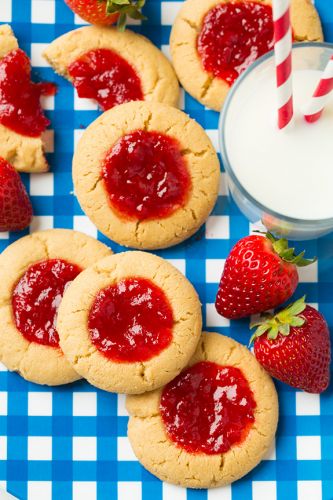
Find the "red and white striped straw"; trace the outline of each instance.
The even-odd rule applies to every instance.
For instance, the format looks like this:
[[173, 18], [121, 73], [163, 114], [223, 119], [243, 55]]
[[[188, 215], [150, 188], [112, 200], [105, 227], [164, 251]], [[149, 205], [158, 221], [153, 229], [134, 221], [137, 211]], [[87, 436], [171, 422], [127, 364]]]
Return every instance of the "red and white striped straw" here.
[[304, 110], [304, 116], [307, 122], [312, 123], [317, 121], [321, 116], [325, 106], [331, 97], [331, 93], [333, 89], [333, 54], [331, 58], [328, 62], [321, 79], [313, 94], [312, 98], [307, 105]]
[[278, 126], [281, 130], [288, 125], [293, 116], [292, 72], [292, 32], [290, 18], [290, 0], [273, 0], [274, 41], [275, 41], [274, 49], [275, 55], [276, 75], [278, 103]]

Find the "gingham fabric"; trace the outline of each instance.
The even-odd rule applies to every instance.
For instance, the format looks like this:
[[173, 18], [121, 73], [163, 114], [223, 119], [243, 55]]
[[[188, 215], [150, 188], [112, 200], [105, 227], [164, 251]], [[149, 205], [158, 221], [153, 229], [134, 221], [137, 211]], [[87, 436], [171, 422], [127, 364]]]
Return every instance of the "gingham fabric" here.
[[[53, 389], [29, 383], [0, 364], [0, 486], [20, 499], [37, 500], [176, 500], [327, 500], [333, 499], [333, 399], [332, 388], [322, 396], [305, 394], [277, 382], [280, 405], [280, 418], [276, 444], [261, 465], [243, 479], [228, 487], [207, 491], [188, 490], [164, 484], [142, 468], [134, 456], [126, 436], [127, 418], [123, 397], [96, 390], [85, 382]], [[45, 99], [44, 103], [53, 128], [48, 132], [51, 173], [23, 177], [31, 196], [35, 214], [30, 230], [53, 228], [75, 228], [110, 244], [115, 251], [122, 249], [105, 239], [82, 212], [74, 196], [71, 178], [71, 161], [74, 147], [83, 129], [100, 114], [90, 101], [76, 98], [71, 85], [55, 75], [40, 55], [44, 47], [56, 37], [83, 24], [65, 5], [63, 0], [0, 0], [0, 22], [10, 22], [22, 47], [31, 57], [36, 77], [57, 82], [59, 91], [55, 97]], [[175, 248], [158, 252], [186, 274], [197, 290], [203, 304], [204, 323], [207, 330], [218, 331], [246, 344], [248, 337], [248, 321], [229, 321], [218, 316], [214, 308], [214, 301], [222, 266], [231, 246], [251, 230], [249, 223], [228, 200], [223, 183], [218, 202], [206, 225], [190, 240]], [[333, 328], [333, 235], [317, 241], [307, 242], [306, 247], [309, 256], [318, 255], [318, 263], [301, 271], [297, 298], [306, 293], [309, 302], [318, 306]], [[144, 33], [167, 54], [170, 27], [182, 2], [172, 1], [148, 0], [145, 12], [149, 19], [143, 26], [137, 24], [132, 29]], [[217, 123], [219, 114], [205, 109], [187, 94], [183, 99], [183, 108], [204, 127], [218, 151]], [[316, 4], [321, 16], [327, 41], [333, 42], [333, 0], [317, 0]], [[0, 234], [0, 250], [29, 231], [16, 234]]]

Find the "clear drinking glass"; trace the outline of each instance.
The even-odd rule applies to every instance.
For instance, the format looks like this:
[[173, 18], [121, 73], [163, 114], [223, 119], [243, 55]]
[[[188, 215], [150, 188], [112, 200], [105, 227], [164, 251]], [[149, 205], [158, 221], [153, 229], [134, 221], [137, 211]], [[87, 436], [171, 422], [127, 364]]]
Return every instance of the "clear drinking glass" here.
[[[272, 50], [260, 58], [245, 71], [236, 81], [229, 93], [220, 116], [219, 127], [219, 139], [222, 158], [227, 176], [228, 190], [237, 205], [244, 215], [253, 223], [262, 220], [268, 229], [278, 234], [297, 240], [313, 239], [333, 231], [333, 216], [327, 219], [314, 220], [293, 218], [274, 211], [260, 203], [246, 190], [237, 177], [229, 160], [226, 142], [224, 135], [225, 125], [229, 110], [233, 104], [233, 99], [241, 87], [249, 78], [256, 79], [256, 73], [264, 66], [271, 65], [274, 71], [274, 54]], [[315, 42], [294, 44], [292, 56], [293, 60], [293, 70], [298, 69], [302, 70], [307, 69], [323, 71], [327, 62], [333, 53], [333, 45]], [[332, 143], [333, 141], [333, 122], [332, 124]], [[332, 186], [332, 198], [333, 196], [333, 184]]]

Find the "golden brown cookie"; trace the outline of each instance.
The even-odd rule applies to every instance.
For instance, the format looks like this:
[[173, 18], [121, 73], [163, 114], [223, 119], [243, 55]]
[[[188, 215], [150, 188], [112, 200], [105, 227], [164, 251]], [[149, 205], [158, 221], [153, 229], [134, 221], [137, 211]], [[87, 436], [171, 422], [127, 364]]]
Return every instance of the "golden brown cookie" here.
[[[230, 3], [230, 0], [186, 0], [180, 10], [173, 27], [170, 40], [172, 60], [179, 80], [187, 92], [204, 105], [219, 112], [230, 89], [230, 84], [226, 80], [216, 76], [211, 72], [207, 72], [204, 68], [202, 59], [199, 55], [197, 47], [198, 38], [202, 30], [205, 17], [211, 10], [222, 4]], [[291, 16], [294, 39], [296, 41], [323, 41], [323, 35], [319, 16], [314, 6], [310, 0], [291, 0]], [[228, 26], [225, 32], [229, 35], [227, 42], [232, 48], [237, 35], [228, 34]], [[271, 5], [271, 0], [252, 0], [260, 5]], [[225, 58], [232, 57], [226, 51]]]
[[76, 194], [82, 208], [100, 231], [113, 240], [123, 245], [141, 249], [154, 249], [172, 246], [188, 238], [197, 231], [207, 218], [217, 199], [220, 174], [219, 162], [211, 141], [199, 124], [177, 109], [160, 103], [130, 102], [113, 108], [102, 115], [86, 129], [77, 147], [73, 161], [73, 176]]
[[274, 384], [269, 376], [246, 347], [227, 337], [214, 333], [203, 333], [196, 351], [187, 368], [164, 388], [138, 396], [128, 396], [126, 405], [130, 416], [128, 427], [128, 435], [135, 454], [144, 467], [161, 480], [186, 487], [195, 488], [206, 488], [222, 486], [237, 480], [254, 468], [263, 458], [270, 447], [276, 431], [278, 416], [278, 401]]
[[103, 259], [79, 275], [72, 283], [65, 294], [59, 310], [57, 326], [60, 337], [60, 344], [67, 358], [77, 372], [92, 384], [107, 391], [125, 393], [140, 393], [160, 387], [176, 376], [188, 362], [195, 350], [199, 339], [202, 321], [200, 302], [192, 285], [181, 273], [165, 260], [152, 254], [134, 251], [122, 253]]
[[[68, 79], [72, 80], [68, 67], [77, 60], [91, 51], [108, 49], [112, 51], [129, 63], [136, 73], [140, 80], [144, 100], [160, 102], [174, 106], [178, 106], [179, 94], [179, 86], [177, 78], [171, 64], [161, 51], [146, 38], [129, 30], [120, 33], [116, 28], [97, 26], [88, 26], [66, 33], [52, 42], [44, 52], [44, 56], [52, 66], [56, 72]], [[125, 100], [117, 103], [129, 101], [129, 97]]]
[[[29, 172], [33, 173], [44, 172], [48, 171], [48, 165], [44, 153], [43, 133], [41, 137], [30, 137], [19, 134], [0, 123], [0, 156], [9, 162], [20, 172]], [[0, 25], [0, 59], [13, 50], [18, 49], [18, 43], [12, 30], [9, 25]]]
[[96, 240], [76, 231], [60, 229], [35, 232], [11, 244], [0, 256], [0, 320], [1, 324], [0, 337], [0, 360], [12, 371], [16, 371], [27, 380], [40, 384], [57, 385], [72, 382], [80, 378], [65, 358], [59, 346], [55, 324], [57, 311], [64, 290], [72, 279], [85, 268], [112, 253], [109, 248]]

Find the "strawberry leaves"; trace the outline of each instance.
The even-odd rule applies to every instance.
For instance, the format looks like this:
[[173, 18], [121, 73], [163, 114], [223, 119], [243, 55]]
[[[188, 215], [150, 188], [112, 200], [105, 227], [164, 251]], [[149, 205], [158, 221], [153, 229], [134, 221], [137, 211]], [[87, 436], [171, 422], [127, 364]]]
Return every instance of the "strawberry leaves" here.
[[[118, 13], [119, 17], [117, 22], [117, 26], [120, 31], [125, 31], [126, 25], [127, 17], [138, 20], [143, 20], [147, 18], [142, 14], [141, 10], [145, 4], [145, 0], [106, 0], [106, 6], [106, 10], [108, 14], [113, 14]], [[100, 2], [104, 2], [105, 0], [97, 0]]]
[[257, 338], [266, 333], [269, 340], [275, 340], [279, 334], [287, 337], [290, 333], [290, 327], [302, 327], [305, 323], [305, 319], [300, 314], [306, 309], [305, 296], [304, 296], [295, 302], [279, 312], [275, 315], [268, 314], [266, 313], [262, 315], [258, 321], [251, 323], [250, 328], [257, 328], [250, 340], [250, 344]]
[[295, 248], [289, 248], [287, 240], [283, 238], [279, 239], [275, 237], [271, 232], [266, 232], [266, 237], [272, 244], [274, 250], [281, 258], [283, 260], [288, 263], [296, 265], [298, 267], [304, 267], [309, 265], [313, 263], [317, 260], [316, 258], [310, 259], [304, 259], [305, 251], [302, 251], [299, 255], [295, 255]]

